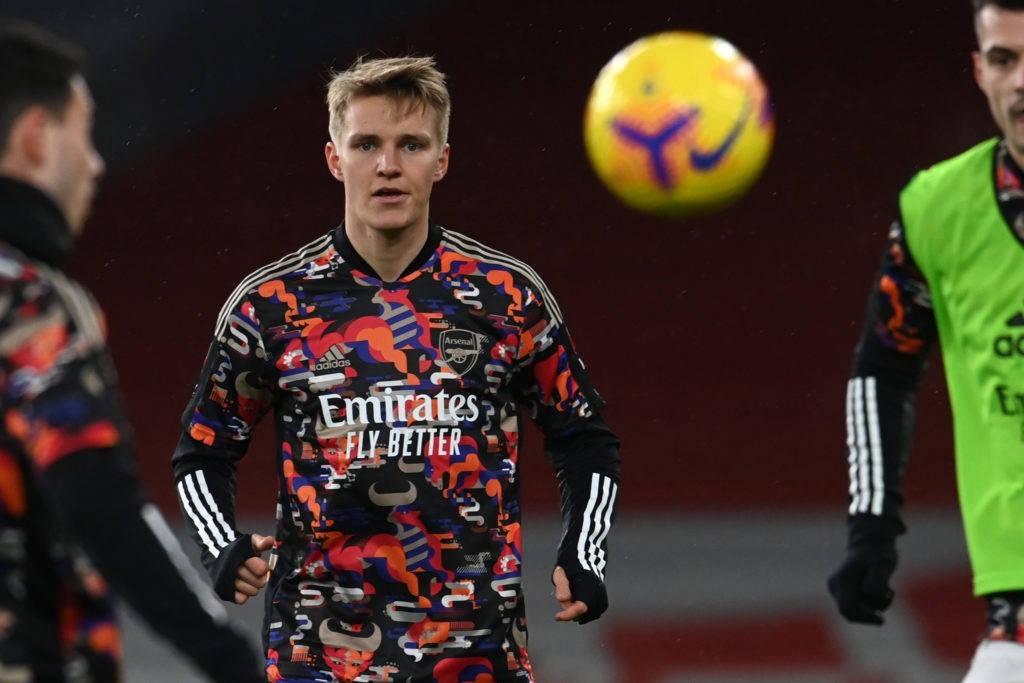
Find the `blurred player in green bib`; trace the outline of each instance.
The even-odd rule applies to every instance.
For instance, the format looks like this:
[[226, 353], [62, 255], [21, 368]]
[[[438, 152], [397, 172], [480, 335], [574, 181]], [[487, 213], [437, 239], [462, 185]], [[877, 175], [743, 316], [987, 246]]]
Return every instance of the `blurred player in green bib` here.
[[975, 76], [1002, 134], [916, 175], [899, 195], [899, 215], [891, 228], [847, 390], [847, 443], [850, 483], [847, 557], [827, 583], [845, 619], [879, 625], [894, 596], [889, 581], [897, 565], [896, 538], [906, 530], [901, 519], [903, 477], [913, 433], [915, 399], [929, 349], [940, 341], [953, 413], [958, 489], [976, 593], [988, 606], [988, 624], [964, 683], [1016, 683], [1024, 680], [1024, 469], [1024, 133], [1024, 1], [973, 0], [978, 49], [974, 54]]

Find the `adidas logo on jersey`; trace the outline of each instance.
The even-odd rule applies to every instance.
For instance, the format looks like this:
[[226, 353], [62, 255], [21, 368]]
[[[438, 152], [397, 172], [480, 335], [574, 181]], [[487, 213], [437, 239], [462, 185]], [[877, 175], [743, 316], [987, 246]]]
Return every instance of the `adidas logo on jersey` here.
[[1016, 356], [1024, 356], [1024, 321], [1024, 312], [1019, 312], [1006, 321], [1006, 326], [1012, 329], [1010, 333], [999, 335], [995, 338], [993, 345], [993, 351], [998, 357], [1009, 358]]
[[312, 368], [315, 372], [335, 370], [351, 366], [350, 361], [344, 357], [344, 354], [338, 346], [332, 346], [324, 355], [324, 356], [315, 363]]

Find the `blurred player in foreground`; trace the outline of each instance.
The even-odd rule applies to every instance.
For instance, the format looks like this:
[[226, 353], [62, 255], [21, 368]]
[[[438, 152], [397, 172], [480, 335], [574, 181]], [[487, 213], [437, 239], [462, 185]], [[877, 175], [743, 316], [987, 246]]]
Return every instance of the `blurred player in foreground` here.
[[449, 93], [431, 58], [365, 60], [334, 76], [328, 91], [330, 141], [326, 145], [327, 168], [345, 187], [345, 219], [340, 226], [243, 280], [222, 310], [174, 459], [180, 498], [220, 597], [242, 603], [266, 585], [268, 564], [256, 555], [276, 539], [240, 532], [234, 522], [234, 468], [261, 417], [273, 409], [277, 433], [280, 493], [274, 566], [268, 588], [266, 630], [270, 681], [532, 681], [521, 586], [521, 531], [518, 411], [527, 409], [546, 434], [545, 446], [562, 490], [564, 530], [553, 578], [560, 620], [592, 621], [607, 609], [604, 573], [619, 476], [618, 441], [599, 414], [603, 403], [591, 386], [553, 296], [529, 266], [429, 220], [429, 195], [448, 170]]
[[61, 271], [86, 218], [104, 163], [91, 142], [93, 104], [76, 49], [30, 25], [3, 20], [0, 24], [0, 393], [3, 403], [3, 422], [0, 426], [0, 681], [7, 683], [113, 683], [120, 680], [120, 640], [111, 604], [111, 590], [127, 601], [157, 634], [168, 640], [212, 681], [248, 683], [264, 680], [254, 653], [242, 637], [227, 626], [223, 608], [191, 567], [157, 509], [148, 501], [134, 473], [134, 452], [105, 343], [104, 319], [90, 295]]
[[964, 683], [1018, 683], [1024, 680], [1024, 405], [1024, 59], [1024, 1], [973, 0], [978, 51], [974, 53], [975, 76], [1002, 134], [916, 175], [900, 194], [898, 219], [894, 222], [869, 307], [867, 325], [856, 352], [847, 394], [848, 449], [851, 501], [849, 509], [847, 558], [827, 582], [841, 613], [850, 621], [880, 625], [894, 594], [888, 583], [897, 565], [896, 537], [905, 531], [901, 518], [903, 476], [911, 442], [916, 394], [929, 349], [940, 340], [953, 412], [959, 496], [976, 592], [988, 605], [988, 626]]

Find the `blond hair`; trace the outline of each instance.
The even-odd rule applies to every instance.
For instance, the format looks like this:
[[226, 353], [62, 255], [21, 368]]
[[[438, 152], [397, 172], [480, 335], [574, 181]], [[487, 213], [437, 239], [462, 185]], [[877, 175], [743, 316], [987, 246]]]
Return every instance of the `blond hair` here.
[[326, 101], [329, 113], [329, 135], [336, 146], [340, 143], [342, 125], [347, 108], [354, 99], [362, 97], [381, 96], [387, 97], [410, 112], [417, 108], [424, 110], [429, 107], [435, 112], [439, 144], [443, 145], [447, 140], [451, 105], [450, 96], [445, 83], [445, 75], [436, 68], [434, 59], [430, 57], [398, 57], [367, 60], [360, 58], [346, 70], [333, 73], [327, 87]]

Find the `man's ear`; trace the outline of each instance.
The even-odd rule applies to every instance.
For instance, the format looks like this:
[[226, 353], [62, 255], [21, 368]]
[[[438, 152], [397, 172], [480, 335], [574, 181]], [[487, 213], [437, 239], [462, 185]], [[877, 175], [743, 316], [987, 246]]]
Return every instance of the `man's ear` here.
[[449, 143], [445, 143], [440, 154], [434, 174], [434, 182], [438, 182], [446, 175], [449, 165], [451, 148]]
[[328, 168], [332, 176], [340, 182], [344, 182], [344, 177], [340, 163], [340, 158], [334, 145], [333, 141], [328, 141], [325, 146], [325, 157]]
[[10, 131], [3, 159], [4, 165], [13, 164], [23, 173], [28, 173], [46, 163], [50, 153], [50, 140], [53, 133], [51, 125], [54, 121], [54, 115], [42, 105], [34, 105], [25, 109], [15, 120]]

